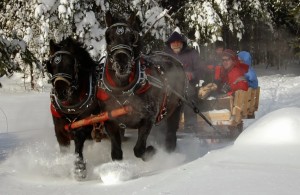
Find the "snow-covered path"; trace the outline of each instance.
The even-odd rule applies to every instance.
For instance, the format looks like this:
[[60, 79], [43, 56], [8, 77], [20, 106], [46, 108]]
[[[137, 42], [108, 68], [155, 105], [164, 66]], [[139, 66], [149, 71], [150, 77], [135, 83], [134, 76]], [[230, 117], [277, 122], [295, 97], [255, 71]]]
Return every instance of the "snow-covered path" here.
[[144, 162], [134, 157], [132, 149], [136, 139], [136, 133], [131, 131], [127, 132], [129, 140], [123, 143], [124, 153], [124, 160], [120, 162], [110, 162], [110, 145], [107, 140], [100, 143], [86, 142], [84, 152], [88, 165], [88, 178], [80, 183], [72, 178], [73, 147], [68, 155], [59, 154], [49, 110], [49, 92], [36, 93], [10, 93], [0, 91], [0, 194], [16, 195], [23, 194], [92, 194], [176, 194], [254, 194], [266, 194], [271, 195], [278, 194], [298, 194], [300, 190], [298, 183], [300, 176], [300, 113], [300, 77], [293, 75], [266, 74], [259, 77], [261, 92], [259, 109], [256, 113], [256, 119], [245, 120], [245, 130], [234, 143], [220, 149], [211, 151], [209, 147], [200, 142], [197, 138], [190, 136], [181, 137], [178, 141], [178, 147], [174, 154], [168, 154], [159, 149], [154, 158], [148, 162]]

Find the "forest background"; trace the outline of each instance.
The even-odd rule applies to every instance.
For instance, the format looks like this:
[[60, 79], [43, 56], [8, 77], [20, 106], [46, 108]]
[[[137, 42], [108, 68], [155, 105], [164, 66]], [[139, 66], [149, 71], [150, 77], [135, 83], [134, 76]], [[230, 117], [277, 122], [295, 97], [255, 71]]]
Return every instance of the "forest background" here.
[[186, 36], [189, 44], [197, 48], [203, 61], [213, 55], [214, 43], [218, 40], [224, 41], [226, 47], [236, 50], [245, 50], [251, 52], [254, 60], [254, 66], [275, 66], [279, 69], [286, 68], [292, 63], [300, 63], [300, 4], [298, 0], [213, 0], [83, 0], [2, 0], [0, 4], [0, 77], [5, 75], [9, 78], [15, 71], [24, 73], [23, 79], [30, 79], [29, 90], [38, 90], [41, 85], [40, 80], [45, 77], [43, 66], [44, 62], [49, 56], [49, 40], [61, 41], [65, 37], [71, 36], [83, 43], [91, 55], [96, 61], [105, 55], [105, 41], [104, 36], [106, 28], [104, 17], [105, 12], [109, 10], [115, 15], [126, 18], [133, 12], [137, 14], [140, 24], [140, 34], [143, 38], [145, 53], [162, 49], [169, 35], [177, 28]]

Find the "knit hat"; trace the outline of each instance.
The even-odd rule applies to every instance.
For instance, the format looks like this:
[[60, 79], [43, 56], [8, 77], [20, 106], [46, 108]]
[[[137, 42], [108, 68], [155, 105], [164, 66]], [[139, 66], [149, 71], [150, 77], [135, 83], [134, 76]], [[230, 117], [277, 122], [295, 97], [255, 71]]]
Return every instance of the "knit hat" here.
[[226, 56], [231, 58], [233, 60], [238, 60], [238, 58], [236, 52], [234, 52], [234, 51], [229, 49], [225, 49], [222, 53], [222, 56]]
[[185, 40], [183, 36], [176, 31], [174, 31], [169, 38], [166, 43], [167, 44], [169, 44], [175, 41], [180, 41], [184, 43], [185, 43]]

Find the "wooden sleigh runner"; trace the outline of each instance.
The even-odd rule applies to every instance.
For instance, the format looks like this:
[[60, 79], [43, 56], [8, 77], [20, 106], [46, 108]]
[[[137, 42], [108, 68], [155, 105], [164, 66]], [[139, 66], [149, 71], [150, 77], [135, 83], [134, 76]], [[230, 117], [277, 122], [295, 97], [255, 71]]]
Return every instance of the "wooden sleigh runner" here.
[[243, 130], [243, 119], [251, 119], [255, 118], [255, 113], [258, 109], [259, 101], [260, 89], [259, 87], [256, 89], [250, 88], [246, 91], [240, 90], [236, 91], [234, 95], [220, 98], [210, 98], [203, 100], [201, 108], [203, 114], [212, 124], [214, 128], [210, 127], [199, 115], [198, 117], [198, 121], [200, 128], [195, 131], [195, 132], [199, 138], [229, 138], [233, 139], [237, 137]]

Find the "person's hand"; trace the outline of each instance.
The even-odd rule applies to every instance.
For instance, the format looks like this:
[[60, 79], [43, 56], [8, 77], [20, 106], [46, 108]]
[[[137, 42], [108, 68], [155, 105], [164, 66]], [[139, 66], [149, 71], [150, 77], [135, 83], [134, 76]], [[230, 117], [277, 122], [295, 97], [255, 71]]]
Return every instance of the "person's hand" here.
[[227, 94], [230, 90], [231, 92], [231, 87], [228, 85], [230, 84], [224, 83], [221, 89], [221, 92], [225, 94]]

